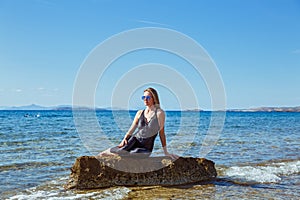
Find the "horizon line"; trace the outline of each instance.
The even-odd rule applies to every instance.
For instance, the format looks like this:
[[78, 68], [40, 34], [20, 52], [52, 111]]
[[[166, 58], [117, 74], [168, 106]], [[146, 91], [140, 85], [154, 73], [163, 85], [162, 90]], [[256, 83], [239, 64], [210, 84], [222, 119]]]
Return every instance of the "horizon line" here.
[[[96, 107], [82, 106], [66, 105], [44, 106], [36, 104], [29, 104], [31, 105], [17, 106], [0, 106], [0, 110], [21, 110], [26, 111], [24, 110], [30, 111], [37, 110], [35, 111], [52, 110], [57, 110], [55, 111], [64, 110], [88, 110], [119, 111], [136, 111], [140, 109], [136, 108], [138, 109], [115, 107], [102, 107], [94, 106]], [[223, 110], [213, 110], [198, 108], [173, 109], [163, 109], [166, 111], [191, 111], [198, 112], [202, 111], [213, 112], [229, 112], [231, 111], [238, 112], [236, 111], [247, 112], [264, 111], [269, 112], [273, 111], [278, 112], [300, 112], [300, 106], [260, 106], [262, 107], [242, 108], [227, 108]]]

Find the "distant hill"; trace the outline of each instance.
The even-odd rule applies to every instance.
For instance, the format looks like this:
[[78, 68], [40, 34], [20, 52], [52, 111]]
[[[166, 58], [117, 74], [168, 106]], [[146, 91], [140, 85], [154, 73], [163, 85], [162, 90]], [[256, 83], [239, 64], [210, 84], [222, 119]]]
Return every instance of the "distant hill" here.
[[244, 112], [300, 112], [300, 106], [296, 106], [298, 107], [262, 107], [246, 109], [231, 109], [227, 111]]
[[2, 110], [52, 110], [52, 107], [46, 107], [34, 104], [30, 104], [32, 105], [18, 106], [6, 107], [2, 107]]
[[[35, 104], [30, 104], [32, 105], [18, 106], [4, 107], [0, 107], [0, 110], [71, 110], [73, 109], [72, 105], [67, 105], [49, 106], [49, 107], [37, 105]], [[94, 108], [84, 107], [75, 107], [76, 110], [90, 110]], [[97, 108], [95, 109], [98, 110], [109, 110], [111, 109]]]

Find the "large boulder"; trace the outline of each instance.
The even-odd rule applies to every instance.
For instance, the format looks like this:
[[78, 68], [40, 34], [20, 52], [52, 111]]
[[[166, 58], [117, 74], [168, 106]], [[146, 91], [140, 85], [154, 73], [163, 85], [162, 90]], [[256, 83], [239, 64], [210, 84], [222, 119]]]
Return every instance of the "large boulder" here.
[[173, 161], [168, 157], [150, 157], [146, 159], [139, 158], [119, 157], [105, 157], [83, 156], [78, 158], [77, 158], [71, 170], [71, 174], [68, 182], [65, 186], [66, 189], [91, 189], [115, 186], [144, 186], [155, 185], [168, 186], [186, 184], [216, 179], [217, 173], [213, 162], [204, 158], [181, 157], [174, 161]]

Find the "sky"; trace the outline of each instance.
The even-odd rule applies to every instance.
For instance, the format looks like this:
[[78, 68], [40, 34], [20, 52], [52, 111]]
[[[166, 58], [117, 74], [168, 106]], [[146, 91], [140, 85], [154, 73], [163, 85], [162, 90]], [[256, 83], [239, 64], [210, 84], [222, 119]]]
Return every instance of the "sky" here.
[[[226, 109], [268, 106], [300, 106], [300, 100], [300, 22], [300, 1], [294, 0], [230, 0], [226, 1], [202, 0], [179, 1], [167, 0], [162, 1], [130, 0], [125, 1], [101, 0], [52, 0], [0, 0], [0, 106], [17, 106], [35, 104], [44, 106], [71, 105], [74, 101], [75, 84], [84, 63], [94, 50], [110, 38], [126, 31], [151, 27], [173, 30], [190, 38], [202, 47], [213, 61], [220, 75], [226, 97]], [[141, 49], [121, 56], [109, 65], [104, 74], [99, 77], [94, 94], [94, 104], [98, 107], [107, 107], [138, 108], [144, 105], [140, 99], [146, 87], [151, 86], [159, 91], [162, 107], [166, 109], [191, 109], [196, 107], [191, 99], [196, 99], [198, 108], [209, 109], [213, 106], [212, 96], [204, 77], [196, 73], [192, 65], [177, 55], [155, 49]], [[171, 82], [163, 83], [154, 78], [159, 76], [150, 71], [158, 66], [166, 66], [160, 75], [161, 81], [165, 77]], [[131, 90], [118, 94], [117, 88], [121, 86], [125, 88], [134, 82], [136, 78], [142, 82]], [[189, 93], [179, 94], [185, 84], [193, 89], [194, 98]], [[144, 66], [146, 70], [138, 72], [139, 66]], [[128, 79], [133, 71], [138, 74]], [[117, 47], [123, 47], [120, 42]]]

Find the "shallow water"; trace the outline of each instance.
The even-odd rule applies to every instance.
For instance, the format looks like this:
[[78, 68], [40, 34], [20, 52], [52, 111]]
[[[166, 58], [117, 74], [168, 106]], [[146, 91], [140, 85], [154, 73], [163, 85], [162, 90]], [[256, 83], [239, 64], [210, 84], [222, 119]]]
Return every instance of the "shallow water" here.
[[[84, 132], [77, 131], [73, 119], [72, 111], [0, 111], [0, 150], [2, 159], [0, 165], [0, 191], [2, 199], [141, 199], [269, 199], [298, 199], [300, 195], [299, 189], [300, 183], [300, 113], [232, 112], [227, 112], [223, 130], [211, 152], [204, 157], [215, 161], [218, 174], [218, 180], [212, 182], [176, 187], [116, 187], [96, 190], [76, 191], [64, 191], [63, 186], [67, 181], [71, 167], [77, 157], [84, 155], [92, 155], [103, 150], [112, 144], [117, 144], [123, 136], [125, 130], [130, 127], [130, 122], [135, 113], [122, 111], [115, 112], [97, 111], [96, 116], [102, 131], [100, 133], [92, 127]], [[212, 113], [208, 112], [167, 112], [166, 131], [169, 147], [172, 152], [184, 156], [200, 157], [200, 150], [208, 130]], [[153, 154], [154, 156], [162, 154], [160, 141], [157, 137]]]

